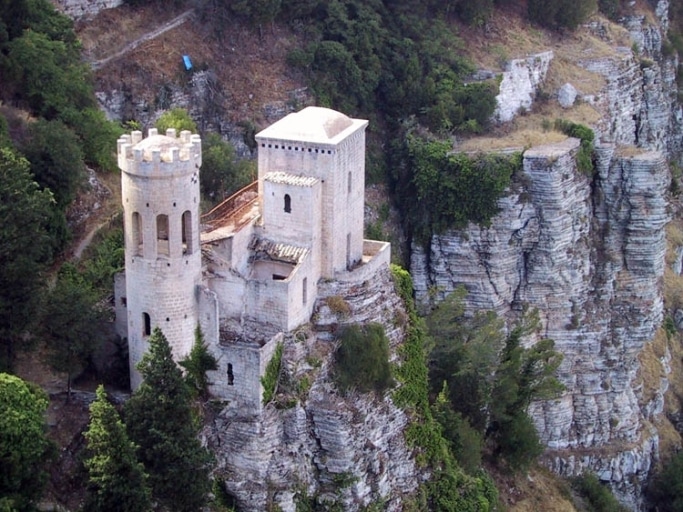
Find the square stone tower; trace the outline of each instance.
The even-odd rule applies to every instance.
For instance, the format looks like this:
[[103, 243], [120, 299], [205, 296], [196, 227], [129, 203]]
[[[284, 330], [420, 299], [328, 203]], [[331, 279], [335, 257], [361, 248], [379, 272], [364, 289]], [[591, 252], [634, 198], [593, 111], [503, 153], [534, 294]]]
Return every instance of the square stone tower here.
[[[298, 112], [290, 114], [256, 135], [258, 146], [259, 196], [264, 197], [264, 181], [278, 173], [285, 173], [292, 176], [291, 183], [298, 183], [295, 177], [314, 178], [320, 182], [322, 191], [321, 232], [321, 273], [323, 278], [333, 278], [336, 273], [352, 268], [361, 261], [363, 252], [364, 188], [365, 160], [365, 130], [368, 124], [366, 120], [354, 119], [331, 109], [316, 107], [308, 107]], [[294, 195], [283, 192], [283, 197], [269, 200], [282, 204], [282, 210], [286, 215], [297, 208]], [[280, 237], [289, 238], [289, 233], [281, 232]], [[280, 178], [279, 182], [287, 182], [286, 178]]]

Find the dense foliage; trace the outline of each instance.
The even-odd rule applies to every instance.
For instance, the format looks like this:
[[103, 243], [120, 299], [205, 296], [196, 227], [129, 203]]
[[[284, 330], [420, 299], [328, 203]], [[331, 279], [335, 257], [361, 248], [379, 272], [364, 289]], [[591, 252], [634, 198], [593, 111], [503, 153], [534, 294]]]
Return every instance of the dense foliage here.
[[47, 396], [39, 389], [14, 376], [0, 372], [0, 469], [0, 509], [20, 512], [34, 510], [35, 501], [39, 498], [46, 479], [44, 466], [52, 450], [51, 445], [46, 436], [46, 427], [44, 415], [48, 404]]
[[363, 392], [375, 391], [380, 393], [386, 390], [393, 382], [389, 360], [389, 345], [382, 324], [370, 323], [364, 325], [352, 324], [343, 327], [338, 336], [339, 346], [335, 354], [335, 364], [334, 379], [337, 385], [343, 392], [353, 389]]
[[407, 428], [406, 436], [409, 443], [421, 452], [417, 459], [422, 463], [429, 465], [433, 470], [432, 477], [421, 489], [420, 503], [416, 503], [414, 509], [455, 512], [483, 512], [496, 510], [498, 498], [497, 491], [490, 477], [479, 468], [470, 476], [463, 471], [450, 448], [450, 443], [443, 433], [443, 428], [436, 418], [441, 416], [440, 404], [430, 405], [429, 398], [429, 387], [426, 356], [426, 328], [423, 321], [417, 314], [412, 297], [412, 281], [409, 273], [397, 266], [391, 266], [396, 290], [404, 301], [408, 315], [407, 333], [405, 341], [400, 350], [402, 361], [395, 371], [395, 375], [400, 384], [394, 392], [394, 399], [397, 405], [406, 409], [413, 415], [413, 421]]
[[203, 398], [207, 397], [209, 383], [207, 375], [207, 371], [213, 371], [218, 369], [217, 360], [210, 352], [205, 342], [203, 333], [199, 325], [195, 329], [195, 338], [193, 346], [190, 352], [186, 358], [179, 362], [180, 366], [185, 369], [185, 381], [194, 394]]
[[42, 313], [41, 330], [48, 354], [48, 361], [54, 369], [67, 375], [67, 392], [70, 396], [73, 378], [87, 367], [98, 345], [103, 322], [107, 317], [96, 292], [72, 264], [65, 264], [61, 270], [56, 283], [49, 293]]
[[210, 133], [204, 136], [203, 141], [201, 180], [200, 184], [203, 197], [214, 203], [219, 202], [256, 180], [256, 171], [255, 162], [248, 160], [238, 159], [234, 147], [229, 143], [225, 141], [218, 134]]
[[593, 160], [594, 146], [594, 131], [584, 125], [561, 119], [555, 119], [555, 129], [564, 133], [569, 136], [580, 139], [580, 149], [577, 155], [577, 168], [583, 173], [590, 176], [593, 172], [594, 168]]
[[[81, 59], [80, 50], [70, 19], [57, 13], [49, 0], [0, 0], [0, 75], [2, 79], [0, 94], [0, 193], [3, 224], [0, 240], [3, 255], [0, 262], [0, 368], [10, 369], [16, 348], [23, 346], [30, 320], [36, 317], [39, 304], [42, 272], [63, 250], [70, 237], [65, 211], [84, 181], [86, 164], [102, 169], [114, 169], [113, 153], [119, 128], [107, 120], [97, 107], [91, 81], [90, 71]], [[28, 116], [19, 109], [29, 110]]]
[[[472, 452], [473, 448], [485, 438], [498, 459], [503, 459], [512, 469], [525, 468], [543, 451], [536, 430], [527, 413], [531, 400], [553, 398], [564, 388], [554, 376], [563, 358], [556, 350], [551, 339], [542, 339], [529, 348], [522, 347], [521, 340], [538, 330], [538, 313], [530, 312], [506, 335], [501, 321], [491, 312], [477, 314], [467, 318], [463, 305], [464, 291], [460, 288], [434, 309], [427, 319], [428, 330], [433, 346], [429, 362], [432, 393], [439, 393], [441, 405], [439, 418], [455, 449], [469, 460], [476, 460], [477, 454]], [[466, 439], [470, 445], [462, 446]]]
[[[587, 472], [580, 476], [573, 479], [572, 486], [578, 494], [580, 494], [589, 504], [593, 512], [626, 512], [627, 509], [621, 505], [610, 491], [607, 485], [601, 483], [594, 473]], [[666, 509], [659, 508], [660, 512], [664, 512]]]
[[652, 481], [648, 494], [650, 499], [656, 510], [663, 512], [683, 512], [683, 452], [679, 452], [672, 457], [655, 476]]
[[54, 202], [52, 194], [49, 190], [41, 190], [31, 176], [28, 161], [9, 148], [0, 147], [0, 216], [3, 220], [3, 227], [0, 231], [0, 370], [10, 369], [17, 348], [25, 343], [24, 331], [32, 323], [39, 305], [39, 292], [43, 284], [41, 273], [49, 253], [50, 238], [46, 221], [50, 216]]
[[[597, 11], [597, 5], [596, 0], [529, 0], [528, 5], [528, 15], [530, 20], [550, 28], [563, 28], [574, 30], [592, 14]], [[605, 8], [610, 10], [612, 6], [604, 2]]]
[[194, 512], [206, 504], [210, 488], [209, 471], [210, 456], [207, 450], [201, 446], [197, 438], [199, 423], [193, 412], [190, 391], [183, 379], [182, 372], [173, 359], [170, 345], [161, 330], [157, 326], [148, 340], [149, 349], [137, 366], [144, 380], [125, 406], [125, 421], [129, 438], [138, 445], [138, 458], [143, 464], [148, 475], [153, 498], [167, 509], [179, 512]]
[[87, 441], [87, 456], [84, 462], [88, 475], [87, 497], [83, 512], [138, 512], [151, 509], [150, 492], [146, 482], [147, 478], [143, 465], [136, 460], [136, 446], [129, 440], [124, 426], [115, 408], [108, 401], [104, 388], [101, 384], [96, 391], [97, 399], [90, 405], [90, 420], [88, 428], [84, 435]]
[[511, 182], [512, 175], [521, 169], [521, 155], [482, 154], [475, 156], [451, 152], [451, 143], [422, 136], [409, 131], [400, 150], [402, 164], [393, 167], [396, 199], [401, 204], [408, 233], [416, 240], [425, 244], [433, 234], [441, 233], [450, 228], [465, 228], [470, 221], [486, 226], [498, 211], [497, 202]]
[[282, 343], [278, 343], [266, 367], [264, 374], [260, 379], [261, 384], [263, 388], [262, 399], [262, 404], [268, 404], [274, 397], [276, 392], [280, 373], [282, 357], [284, 347]]

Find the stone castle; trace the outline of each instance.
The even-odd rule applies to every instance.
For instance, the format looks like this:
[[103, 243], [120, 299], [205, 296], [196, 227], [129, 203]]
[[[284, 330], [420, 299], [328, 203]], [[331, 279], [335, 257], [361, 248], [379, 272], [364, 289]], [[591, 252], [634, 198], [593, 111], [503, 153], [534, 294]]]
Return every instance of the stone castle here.
[[366, 280], [378, 269], [389, 265], [390, 244], [363, 239], [364, 203], [365, 131], [368, 121], [353, 119], [327, 108], [310, 107], [289, 115], [257, 134], [258, 154], [258, 181], [232, 196], [205, 215], [200, 215], [200, 171], [202, 156], [200, 137], [184, 130], [178, 138], [174, 129], [161, 136], [152, 128], [146, 139], [137, 131], [118, 140], [118, 164], [122, 172], [122, 196], [125, 232], [125, 272], [116, 277], [116, 307], [118, 332], [128, 339], [132, 389], [139, 386], [141, 377], [135, 368], [146, 350], [148, 337], [156, 326], [160, 327], [171, 344], [176, 361], [184, 358], [193, 347], [195, 326], [200, 325], [209, 349], [218, 361], [219, 369], [209, 374], [212, 395], [257, 413], [261, 411], [262, 389], [260, 379], [282, 335], [308, 322], [315, 308], [320, 282]]

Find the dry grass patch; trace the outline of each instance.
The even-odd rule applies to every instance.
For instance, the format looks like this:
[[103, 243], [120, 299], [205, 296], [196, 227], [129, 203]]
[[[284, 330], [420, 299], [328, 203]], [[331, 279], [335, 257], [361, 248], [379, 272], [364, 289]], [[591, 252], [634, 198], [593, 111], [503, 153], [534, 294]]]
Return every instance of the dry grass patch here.
[[584, 103], [579, 103], [571, 109], [562, 109], [555, 99], [535, 106], [533, 112], [518, 116], [511, 122], [495, 127], [490, 135], [459, 140], [456, 146], [457, 151], [469, 152], [513, 150], [520, 150], [541, 145], [557, 143], [567, 139], [566, 135], [552, 128], [555, 120], [559, 118], [583, 125], [592, 126], [599, 120], [600, 115], [591, 105]]
[[661, 328], [656, 331], [654, 339], [650, 342], [645, 344], [639, 355], [640, 369], [640, 375], [642, 382], [642, 400], [646, 403], [652, 401], [661, 390], [661, 380], [667, 376], [665, 369], [662, 364], [662, 359], [667, 355], [667, 333]]
[[553, 130], [545, 132], [541, 130], [526, 129], [515, 131], [503, 137], [481, 137], [468, 139], [457, 145], [456, 150], [466, 152], [485, 152], [511, 150], [520, 151], [532, 147], [560, 142], [566, 139], [566, 135]]
[[667, 251], [666, 256], [666, 263], [671, 265], [676, 261], [678, 254], [678, 249], [683, 246], [683, 219], [675, 219], [666, 226]]
[[577, 64], [576, 59], [557, 52], [549, 68], [543, 87], [546, 91], [558, 91], [565, 83], [570, 83], [583, 95], [597, 95], [603, 90], [607, 83], [605, 78], [597, 73], [586, 70]]

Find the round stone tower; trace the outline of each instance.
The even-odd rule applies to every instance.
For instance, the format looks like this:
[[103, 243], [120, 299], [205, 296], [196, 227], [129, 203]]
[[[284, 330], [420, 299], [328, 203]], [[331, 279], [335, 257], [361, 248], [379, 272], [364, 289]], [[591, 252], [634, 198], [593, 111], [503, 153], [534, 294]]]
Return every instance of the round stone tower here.
[[147, 349], [147, 339], [155, 327], [160, 327], [171, 345], [175, 360], [185, 358], [194, 343], [194, 331], [198, 321], [197, 287], [201, 281], [201, 258], [199, 224], [199, 169], [201, 165], [201, 141], [199, 136], [184, 130], [178, 138], [172, 128], [164, 135], [159, 135], [156, 129], [150, 129], [147, 138], [143, 139], [141, 132], [135, 131], [118, 139], [118, 164], [122, 172], [122, 199], [124, 212], [127, 326], [131, 375], [131, 387], [136, 390], [142, 379], [135, 367]]

